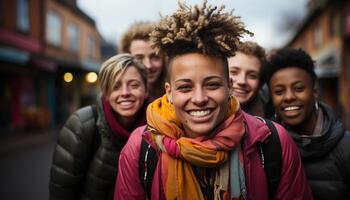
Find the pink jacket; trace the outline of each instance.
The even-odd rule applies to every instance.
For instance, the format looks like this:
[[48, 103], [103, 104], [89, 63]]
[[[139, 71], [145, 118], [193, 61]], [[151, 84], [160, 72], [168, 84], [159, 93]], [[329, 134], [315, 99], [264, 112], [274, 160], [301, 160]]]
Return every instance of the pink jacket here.
[[[271, 133], [266, 125], [254, 116], [244, 113], [245, 122], [248, 130], [242, 145], [244, 157], [245, 171], [246, 176], [247, 196], [247, 200], [268, 200], [268, 191], [264, 169], [261, 164], [259, 152], [257, 146], [257, 142], [264, 142]], [[305, 175], [298, 151], [293, 141], [284, 128], [278, 124], [274, 123], [279, 134], [282, 151], [282, 170], [280, 183], [274, 199], [293, 200], [312, 199], [312, 194]], [[120, 155], [118, 175], [115, 189], [114, 200], [141, 200], [146, 199], [146, 194], [139, 179], [139, 163], [140, 147], [142, 136], [145, 126], [136, 129], [131, 135], [127, 143], [124, 147]], [[162, 190], [160, 188], [152, 187], [152, 199], [153, 200], [161, 199], [165, 195], [159, 195]], [[153, 186], [155, 181], [160, 177], [154, 177], [152, 186]]]

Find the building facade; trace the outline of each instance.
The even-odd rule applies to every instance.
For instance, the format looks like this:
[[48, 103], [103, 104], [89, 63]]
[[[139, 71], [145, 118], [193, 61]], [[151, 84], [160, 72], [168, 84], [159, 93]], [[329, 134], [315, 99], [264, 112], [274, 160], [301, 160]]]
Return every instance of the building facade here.
[[345, 0], [310, 0], [308, 3], [308, 8], [309, 12], [305, 20], [290, 42], [285, 46], [295, 48], [302, 48], [308, 52], [316, 62], [316, 66], [315, 70], [319, 80], [317, 84], [320, 99], [324, 101], [333, 107], [346, 125], [349, 130], [350, 126], [350, 87], [349, 83], [350, 75], [350, 2]]
[[[85, 81], [85, 75], [90, 72], [97, 72], [100, 65], [100, 36], [96, 29], [94, 21], [79, 9], [74, 0], [0, 0], [0, 114], [0, 130], [15, 130], [42, 129], [55, 126], [61, 123], [72, 110], [88, 103], [97, 94], [96, 83]], [[68, 72], [73, 76], [73, 80], [65, 82], [63, 76]]]

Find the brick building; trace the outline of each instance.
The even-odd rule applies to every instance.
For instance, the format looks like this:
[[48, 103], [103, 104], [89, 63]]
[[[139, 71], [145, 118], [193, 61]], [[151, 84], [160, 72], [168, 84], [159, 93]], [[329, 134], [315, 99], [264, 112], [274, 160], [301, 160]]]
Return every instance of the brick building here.
[[[0, 114], [0, 130], [13, 130], [31, 128], [46, 128], [62, 122], [71, 111], [90, 102], [97, 92], [96, 83], [85, 82], [85, 75], [89, 72], [97, 72], [100, 65], [100, 36], [96, 29], [95, 22], [78, 8], [75, 0], [0, 0]], [[63, 75], [68, 72], [74, 77], [70, 83], [63, 80]]]

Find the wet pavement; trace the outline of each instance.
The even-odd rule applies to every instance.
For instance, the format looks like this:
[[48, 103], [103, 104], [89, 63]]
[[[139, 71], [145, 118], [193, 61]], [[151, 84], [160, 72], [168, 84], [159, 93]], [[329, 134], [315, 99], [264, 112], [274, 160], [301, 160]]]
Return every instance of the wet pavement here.
[[18, 133], [8, 136], [0, 137], [0, 189], [1, 199], [8, 200], [19, 200], [23, 199], [30, 200], [47, 200], [49, 196], [48, 189], [48, 184], [53, 150], [57, 136], [57, 131], [52, 130], [47, 131], [24, 133]]

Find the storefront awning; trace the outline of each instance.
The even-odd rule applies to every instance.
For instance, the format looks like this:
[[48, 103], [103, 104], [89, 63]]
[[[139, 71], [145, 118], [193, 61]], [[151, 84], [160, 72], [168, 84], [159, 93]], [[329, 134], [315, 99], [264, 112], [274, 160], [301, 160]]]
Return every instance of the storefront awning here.
[[3, 61], [17, 64], [24, 65], [27, 63], [30, 58], [30, 54], [27, 52], [12, 48], [0, 46], [0, 60]]

